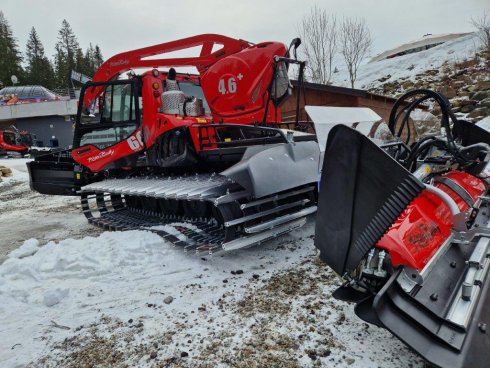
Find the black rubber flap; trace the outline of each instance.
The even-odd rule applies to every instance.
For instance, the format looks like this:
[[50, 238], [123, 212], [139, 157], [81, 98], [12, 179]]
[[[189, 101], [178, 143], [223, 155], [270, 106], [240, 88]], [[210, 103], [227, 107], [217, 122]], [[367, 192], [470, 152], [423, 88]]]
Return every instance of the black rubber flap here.
[[320, 257], [336, 272], [341, 275], [356, 268], [361, 260], [383, 235], [405, 208], [424, 188], [423, 184], [414, 177], [368, 138], [356, 131], [343, 125], [337, 125], [329, 132], [321, 177], [316, 226], [315, 246], [321, 251]]

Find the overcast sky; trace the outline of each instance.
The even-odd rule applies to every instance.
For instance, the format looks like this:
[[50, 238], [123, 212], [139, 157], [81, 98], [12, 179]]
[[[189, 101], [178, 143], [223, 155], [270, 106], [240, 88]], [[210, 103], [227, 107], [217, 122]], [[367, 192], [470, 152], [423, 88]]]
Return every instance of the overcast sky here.
[[52, 58], [59, 28], [63, 19], [68, 20], [84, 51], [91, 42], [100, 46], [105, 59], [120, 52], [203, 33], [218, 33], [255, 42], [274, 40], [288, 44], [297, 34], [298, 24], [311, 7], [316, 4], [337, 16], [364, 17], [373, 37], [372, 56], [428, 33], [433, 34], [472, 31], [471, 18], [477, 17], [490, 7], [490, 0], [325, 0], [321, 1], [299, 0], [248, 0], [244, 1], [222, 0], [201, 0], [197, 1], [183, 0], [34, 0], [0, 0], [0, 8], [10, 24], [22, 52], [24, 52], [28, 34], [32, 26], [36, 28], [48, 56]]

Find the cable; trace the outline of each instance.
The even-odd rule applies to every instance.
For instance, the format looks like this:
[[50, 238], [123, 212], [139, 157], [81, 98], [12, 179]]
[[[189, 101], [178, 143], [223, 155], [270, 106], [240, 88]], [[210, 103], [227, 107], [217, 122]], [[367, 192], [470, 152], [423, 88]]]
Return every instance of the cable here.
[[[457, 119], [455, 115], [451, 110], [449, 100], [443, 95], [434, 91], [426, 89], [416, 89], [406, 93], [396, 100], [391, 112], [388, 125], [392, 134], [400, 138], [406, 126], [408, 133], [406, 141], [407, 145], [411, 138], [411, 131], [409, 121], [411, 113], [425, 101], [432, 99], [438, 104], [441, 110], [441, 126], [446, 130], [446, 143], [447, 149], [459, 163], [467, 163], [468, 160], [462, 155], [453, 137], [450, 122], [456, 123]], [[433, 140], [428, 143], [424, 143], [433, 138], [423, 139], [412, 147], [411, 152], [405, 163], [405, 167], [409, 169], [420, 154], [429, 146], [441, 140]], [[402, 121], [397, 133], [395, 132], [398, 122], [402, 117]], [[408, 101], [412, 98], [416, 98], [412, 101]]]

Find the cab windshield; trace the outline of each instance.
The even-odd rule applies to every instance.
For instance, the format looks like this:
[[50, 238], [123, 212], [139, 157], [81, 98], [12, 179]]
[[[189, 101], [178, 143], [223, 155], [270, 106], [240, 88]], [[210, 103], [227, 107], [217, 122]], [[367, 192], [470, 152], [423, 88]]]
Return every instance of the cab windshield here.
[[12, 145], [16, 145], [16, 138], [14, 133], [8, 132], [3, 132], [4, 137], [4, 141], [8, 144]]

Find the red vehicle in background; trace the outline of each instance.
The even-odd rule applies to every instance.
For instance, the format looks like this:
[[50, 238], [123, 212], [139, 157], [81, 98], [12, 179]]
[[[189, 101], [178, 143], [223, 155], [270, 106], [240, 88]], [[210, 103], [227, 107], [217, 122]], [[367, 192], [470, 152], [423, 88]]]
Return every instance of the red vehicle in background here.
[[23, 139], [23, 135], [24, 137], [30, 136], [30, 134], [26, 132], [21, 132], [13, 130], [2, 130], [0, 133], [0, 152], [4, 151], [6, 155], [23, 155], [27, 154], [30, 148], [29, 144]]

